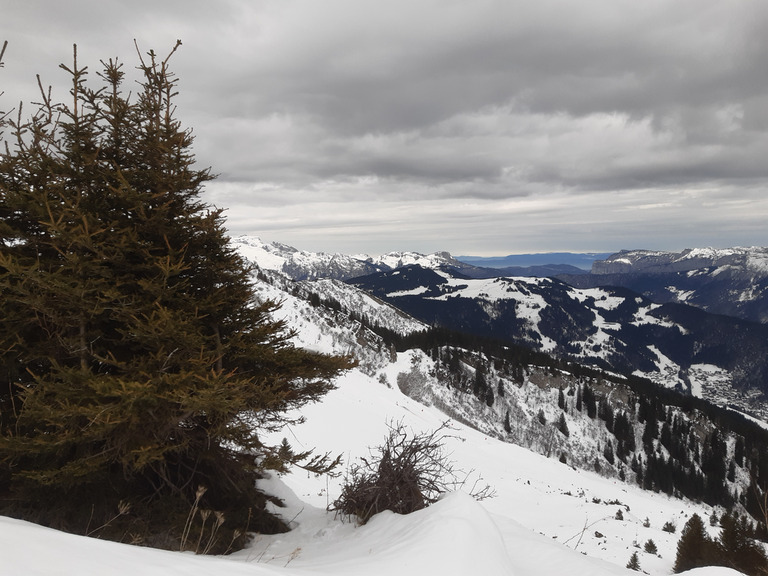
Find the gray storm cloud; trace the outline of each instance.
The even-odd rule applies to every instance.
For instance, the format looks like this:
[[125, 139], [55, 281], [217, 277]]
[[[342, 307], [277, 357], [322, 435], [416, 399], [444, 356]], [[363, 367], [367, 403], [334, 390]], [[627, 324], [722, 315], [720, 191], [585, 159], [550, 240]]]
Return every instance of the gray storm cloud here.
[[10, 46], [1, 77], [5, 103], [28, 97], [37, 71], [54, 84], [62, 78], [55, 65], [68, 60], [73, 42], [95, 72], [99, 59], [119, 55], [127, 64], [134, 62], [133, 41], [162, 53], [178, 36], [185, 44], [173, 62], [180, 79], [179, 116], [195, 133], [197, 158], [221, 176], [206, 191], [208, 200], [228, 208], [231, 232], [247, 232], [313, 249], [350, 252], [404, 249], [486, 253], [559, 250], [610, 250], [629, 247], [680, 248], [697, 245], [765, 244], [768, 131], [768, 3], [704, 0], [629, 2], [611, 0], [557, 1], [434, 1], [302, 0], [218, 2], [51, 3], [31, 0], [4, 8]]

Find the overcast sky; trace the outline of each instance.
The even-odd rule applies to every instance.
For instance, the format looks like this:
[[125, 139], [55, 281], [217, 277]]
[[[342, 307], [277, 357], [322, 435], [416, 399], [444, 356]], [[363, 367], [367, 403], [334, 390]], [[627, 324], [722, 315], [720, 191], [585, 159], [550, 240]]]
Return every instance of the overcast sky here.
[[395, 250], [449, 251], [456, 255], [489, 255], [557, 251], [612, 251], [624, 248], [677, 249], [701, 246], [768, 245], [768, 3], [761, 0], [236, 0], [10, 1], [0, 7], [0, 40], [10, 41], [0, 76], [1, 110], [33, 98], [36, 72], [55, 87], [67, 79], [57, 64], [71, 61], [72, 44], [77, 42], [80, 62], [97, 72], [99, 60], [117, 56], [132, 67], [136, 62], [133, 40], [164, 55], [179, 37], [184, 44], [171, 62], [180, 80], [179, 119], [196, 134], [194, 150], [201, 167], [210, 166], [220, 177], [206, 187], [205, 200], [227, 209], [227, 227], [232, 235], [247, 233], [314, 251], [379, 254]]

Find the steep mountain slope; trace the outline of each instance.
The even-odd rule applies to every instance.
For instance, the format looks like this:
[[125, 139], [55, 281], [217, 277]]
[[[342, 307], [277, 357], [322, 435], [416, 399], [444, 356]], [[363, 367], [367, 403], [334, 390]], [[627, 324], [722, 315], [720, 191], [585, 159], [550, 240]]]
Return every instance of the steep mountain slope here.
[[[729, 412], [709, 413], [710, 408], [658, 403], [654, 396], [638, 397], [628, 383], [560, 370], [554, 362], [540, 366], [499, 355], [443, 343], [399, 352], [345, 310], [377, 309], [376, 320], [404, 338], [422, 335], [424, 326], [383, 310], [387, 306], [336, 282], [294, 282], [280, 274], [261, 271], [258, 286], [263, 297], [283, 301], [279, 316], [295, 331], [296, 344], [328, 352], [353, 353], [361, 364], [346, 374], [323, 402], [303, 408], [304, 423], [278, 433], [291, 436], [294, 445], [343, 454], [348, 463], [369, 455], [368, 447], [380, 443], [388, 422], [400, 422], [416, 432], [437, 428], [450, 413], [456, 418], [445, 448], [471, 483], [480, 476], [496, 489], [496, 497], [478, 504], [463, 494], [451, 494], [432, 507], [407, 517], [384, 513], [362, 528], [324, 511], [327, 504], [339, 494], [341, 478], [318, 477], [299, 470], [264, 480], [263, 488], [285, 501], [280, 511], [294, 530], [275, 536], [255, 535], [250, 547], [228, 558], [203, 558], [85, 539], [0, 517], [0, 535], [8, 548], [3, 567], [13, 573], [37, 574], [256, 574], [399, 574], [407, 576], [466, 574], [470, 572], [524, 576], [596, 575], [619, 576], [634, 551], [639, 557], [642, 570], [653, 575], [670, 574], [678, 536], [663, 526], [681, 527], [694, 512], [704, 517], [724, 509], [671, 496], [681, 494], [669, 478], [680, 470], [673, 462], [696, 474], [718, 469], [709, 484], [736, 492], [739, 501], [748, 497], [749, 467], [763, 483], [759, 465], [747, 461], [744, 453], [768, 454], [760, 430], [747, 427], [747, 436], [730, 425]], [[725, 567], [692, 572], [700, 576], [731, 576], [737, 573]], [[699, 449], [682, 451], [675, 438], [699, 444]], [[657, 553], [642, 551], [650, 540], [659, 548]], [[531, 447], [551, 458], [536, 454], [510, 441]], [[636, 455], [643, 481], [631, 465]], [[573, 467], [600, 468], [601, 475]], [[354, 293], [358, 299], [348, 306], [344, 299]], [[641, 491], [639, 482], [658, 491]], [[716, 536], [718, 527], [706, 528]]]
[[[361, 361], [357, 369], [343, 378], [337, 398], [348, 424], [330, 430], [321, 405], [305, 411], [310, 423], [304, 431], [290, 431], [311, 445], [332, 430], [339, 445], [352, 429], [358, 437], [370, 422], [372, 406], [377, 410], [391, 397], [410, 423], [435, 422], [436, 412], [478, 432], [461, 432], [462, 438], [481, 437], [484, 445], [450, 446], [463, 454], [462, 466], [469, 462], [504, 495], [508, 495], [512, 477], [514, 486], [525, 488], [532, 479], [515, 464], [511, 477], [509, 465], [500, 461], [500, 476], [485, 471], [493, 467], [486, 459], [480, 467], [468, 454], [485, 454], [492, 439], [518, 445], [581, 470], [597, 471], [622, 486], [615, 493], [588, 489], [578, 480], [567, 489], [538, 484], [539, 497], [567, 507], [569, 499], [584, 508], [553, 530], [536, 513], [526, 517], [525, 525], [580, 546], [583, 551], [623, 566], [632, 551], [627, 531], [615, 534], [616, 508], [620, 508], [636, 543], [641, 525], [654, 523], [653, 541], [665, 543], [664, 559], [643, 556], [643, 567], [654, 573], [669, 572], [677, 538], [659, 529], [666, 522], [684, 524], [685, 516], [660, 517], [659, 510], [691, 509], [688, 500], [673, 500], [650, 509], [626, 500], [632, 486], [706, 502], [719, 507], [736, 503], [738, 510], [757, 509], [750, 497], [766, 481], [757, 462], [768, 455], [768, 434], [736, 413], [712, 407], [704, 401], [670, 392], [660, 396], [652, 385], [608, 376], [573, 364], [565, 368], [547, 355], [528, 356], [521, 350], [480, 342], [478, 346], [467, 346], [424, 330], [424, 324], [387, 325], [394, 316], [384, 313], [376, 316], [378, 326], [402, 335], [401, 342], [395, 345], [357, 322], [347, 311], [355, 310], [361, 318], [371, 301], [378, 307], [387, 305], [358, 292], [356, 287], [328, 281], [293, 282], [276, 273], [261, 286], [263, 296], [284, 301], [279, 314], [296, 332], [297, 344], [322, 350], [353, 353]], [[301, 496], [324, 507], [339, 490], [338, 479], [322, 485], [307, 483], [300, 474], [292, 484]], [[413, 266], [389, 273], [391, 277], [406, 276], [400, 287], [409, 291], [423, 287], [424, 276], [437, 275], [445, 291], [461, 280]], [[597, 520], [585, 537], [584, 514]], [[257, 552], [280, 558], [280, 553], [262, 545]], [[537, 297], [526, 284], [517, 287], [528, 290], [534, 305]], [[365, 441], [369, 447], [381, 439], [371, 435]], [[592, 297], [607, 297], [607, 292], [595, 291]], [[521, 453], [514, 456], [516, 462], [527, 459]], [[334, 450], [332, 441], [319, 448]], [[420, 404], [406, 404], [404, 395]], [[402, 347], [404, 341], [415, 342], [411, 347]], [[344, 302], [350, 297], [356, 304], [348, 306]], [[285, 553], [300, 543], [292, 541]], [[540, 498], [537, 507], [548, 506]], [[590, 536], [594, 528], [601, 536]], [[546, 474], [563, 474], [554, 469]]]
[[571, 275], [567, 274], [557, 276], [575, 287], [622, 286], [642, 294], [659, 303], [676, 302], [690, 304], [708, 311], [763, 323], [768, 322], [768, 248], [753, 247], [717, 250], [713, 249], [689, 249], [679, 253], [636, 250], [619, 252], [603, 260], [595, 261], [590, 274]]
[[638, 294], [622, 288], [576, 289], [556, 279], [522, 278], [471, 279], [452, 273], [413, 266], [354, 279], [349, 282], [427, 323], [530, 347], [583, 363], [626, 374], [632, 373], [644, 376], [665, 387], [674, 387], [721, 404], [730, 403], [762, 417], [768, 416], [762, 395], [768, 388], [768, 327], [706, 312], [680, 304], [656, 304]]

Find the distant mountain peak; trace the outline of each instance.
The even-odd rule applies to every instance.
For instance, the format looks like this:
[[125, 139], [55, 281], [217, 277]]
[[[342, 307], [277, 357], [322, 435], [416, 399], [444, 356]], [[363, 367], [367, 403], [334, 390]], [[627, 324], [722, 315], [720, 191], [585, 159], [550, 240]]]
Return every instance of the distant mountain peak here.
[[459, 261], [479, 267], [500, 269], [515, 268], [525, 269], [563, 266], [569, 266], [575, 269], [589, 270], [595, 260], [609, 257], [612, 253], [585, 253], [553, 252], [547, 253], [513, 254], [505, 256], [495, 257], [461, 256], [456, 257]]
[[393, 270], [407, 266], [416, 265], [429, 269], [454, 268], [460, 270], [472, 267], [453, 258], [449, 252], [438, 252], [428, 255], [410, 251], [398, 251], [378, 256], [359, 254], [353, 256], [336, 253], [332, 254], [299, 250], [291, 246], [277, 242], [266, 242], [255, 236], [238, 236], [231, 241], [245, 258], [261, 268], [280, 272], [295, 280], [327, 278], [341, 280], [372, 274], [377, 272]]
[[643, 250], [623, 250], [604, 259], [595, 261], [592, 266], [592, 274], [643, 273], [664, 273], [687, 272], [704, 268], [729, 266], [742, 268], [768, 275], [768, 247], [736, 247], [723, 249], [707, 248], [688, 248], [679, 252]]

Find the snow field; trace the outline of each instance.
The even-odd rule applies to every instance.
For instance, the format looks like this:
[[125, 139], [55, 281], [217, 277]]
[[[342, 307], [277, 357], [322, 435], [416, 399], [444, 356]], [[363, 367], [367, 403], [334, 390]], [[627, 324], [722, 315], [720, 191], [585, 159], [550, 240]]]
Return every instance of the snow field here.
[[[530, 576], [627, 575], [626, 564], [633, 552], [638, 553], [642, 570], [652, 575], [670, 574], [680, 530], [694, 511], [705, 519], [712, 512], [708, 507], [643, 491], [632, 485], [579, 470], [456, 423], [445, 448], [456, 465], [467, 473], [467, 486], [491, 484], [496, 497], [478, 503], [462, 492], [450, 494], [428, 509], [406, 516], [384, 513], [360, 527], [325, 510], [340, 492], [342, 478], [317, 477], [300, 470], [263, 480], [263, 489], [282, 498], [286, 507], [274, 510], [290, 523], [292, 531], [278, 535], [256, 535], [245, 549], [227, 557], [205, 557], [136, 547], [66, 534], [0, 516], [0, 575], [48, 576], [219, 575], [349, 575], [446, 576], [470, 574]], [[369, 454], [369, 448], [383, 443], [389, 423], [400, 423], [416, 433], [436, 430], [446, 419], [445, 413], [403, 395], [396, 385], [399, 374], [409, 373], [416, 352], [400, 354], [392, 361], [379, 355], [339, 378], [338, 387], [321, 402], [304, 408], [305, 423], [285, 430], [270, 440], [279, 442], [283, 435], [297, 448], [343, 455], [346, 464]], [[321, 352], [365, 352], [342, 324], [319, 324], [316, 310], [281, 291], [263, 286], [264, 296], [286, 300], [278, 315], [297, 331], [296, 344]], [[724, 567], [693, 570], [694, 576], [723, 576], [737, 573]], [[645, 553], [642, 546], [651, 538], [658, 547], [658, 555]], [[671, 534], [660, 529], [666, 521], [677, 525], [677, 533]], [[579, 434], [579, 426], [573, 426], [572, 435]]]
[[[495, 488], [497, 496], [479, 503], [462, 493], [450, 494], [432, 507], [405, 517], [386, 512], [360, 528], [324, 510], [339, 493], [341, 478], [317, 477], [298, 470], [279, 478], [266, 479], [264, 488], [284, 499], [286, 506], [279, 511], [294, 529], [285, 535], [256, 535], [248, 547], [228, 557], [215, 558], [146, 549], [64, 534], [8, 518], [0, 518], [0, 540], [4, 551], [0, 574], [31, 576], [162, 575], [208, 576], [213, 574], [269, 576], [277, 574], [314, 575], [374, 575], [422, 576], [434, 574], [445, 576], [473, 574], [531, 576], [611, 575], [628, 574], [624, 567], [632, 552], [637, 550], [642, 569], [652, 575], [670, 574], [679, 530], [694, 511], [705, 517], [710, 512], [704, 507], [642, 491], [634, 487], [570, 467], [456, 424], [454, 436], [445, 446], [458, 466]], [[318, 452], [342, 452], [349, 463], [383, 441], [387, 422], [396, 421], [417, 432], [435, 430], [445, 418], [436, 408], [424, 406], [355, 369], [339, 379], [338, 386], [323, 402], [305, 408], [306, 422], [284, 433], [299, 448], [316, 447]], [[633, 541], [642, 546], [649, 537], [658, 545], [660, 558], [633, 547]], [[699, 576], [716, 576], [734, 573], [722, 568], [693, 571]], [[393, 378], [408, 365], [406, 357], [388, 367]], [[666, 534], [660, 528], [666, 520], [677, 523], [678, 534]], [[623, 509], [624, 520], [615, 520], [616, 510]], [[650, 528], [641, 526], [647, 516]]]

